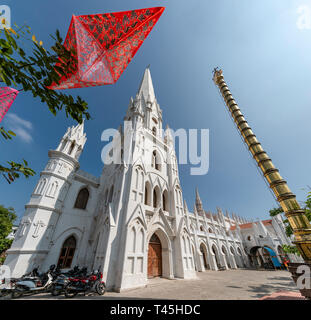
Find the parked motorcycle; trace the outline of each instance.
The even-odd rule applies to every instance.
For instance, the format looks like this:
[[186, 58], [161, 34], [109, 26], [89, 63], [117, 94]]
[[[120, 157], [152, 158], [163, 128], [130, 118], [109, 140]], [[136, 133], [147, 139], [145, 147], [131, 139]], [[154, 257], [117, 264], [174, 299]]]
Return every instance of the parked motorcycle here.
[[98, 294], [101, 295], [105, 294], [106, 288], [105, 284], [102, 280], [103, 274], [99, 271], [95, 271], [90, 275], [85, 277], [81, 277], [69, 278], [69, 282], [65, 287], [64, 292], [65, 290], [65, 295], [67, 298], [71, 298], [75, 297], [78, 293], [84, 293], [84, 295], [89, 292], [94, 291]]
[[9, 295], [14, 289], [17, 282], [27, 280], [32, 280], [39, 277], [38, 268], [34, 268], [31, 272], [24, 274], [22, 277], [18, 278], [10, 278], [9, 280], [9, 284], [7, 284], [7, 280], [9, 279], [3, 279], [2, 281], [2, 285], [4, 286], [0, 291], [0, 297], [3, 297]]
[[63, 273], [59, 272], [56, 277], [56, 278], [53, 282], [52, 288], [51, 289], [51, 293], [53, 296], [57, 296], [63, 293], [65, 286], [70, 282], [69, 279], [73, 277], [85, 277], [87, 273], [87, 268], [82, 268], [81, 271], [77, 265], [73, 269], [65, 273]]
[[11, 298], [16, 298], [20, 297], [24, 295], [29, 295], [36, 294], [44, 292], [48, 292], [50, 290], [55, 276], [53, 272], [55, 268], [55, 265], [52, 265], [47, 272], [37, 276], [31, 277], [27, 277], [16, 282], [14, 287], [11, 293]]

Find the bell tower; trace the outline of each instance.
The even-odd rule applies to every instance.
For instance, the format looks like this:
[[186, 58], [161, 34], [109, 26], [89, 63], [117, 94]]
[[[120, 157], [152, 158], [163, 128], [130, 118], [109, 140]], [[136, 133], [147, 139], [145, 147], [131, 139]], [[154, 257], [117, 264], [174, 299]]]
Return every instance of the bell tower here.
[[29, 201], [25, 206], [25, 212], [13, 243], [11, 247], [8, 251], [8, 255], [5, 262], [13, 272], [13, 277], [18, 277], [24, 274], [36, 266], [42, 266], [51, 247], [51, 240], [59, 218], [62, 213], [64, 201], [70, 187], [71, 181], [71, 174], [80, 168], [78, 160], [86, 141], [86, 135], [84, 132], [84, 123], [68, 128], [56, 150], [50, 150], [48, 154], [49, 160], [47, 164], [40, 174], [38, 183], [32, 193]]

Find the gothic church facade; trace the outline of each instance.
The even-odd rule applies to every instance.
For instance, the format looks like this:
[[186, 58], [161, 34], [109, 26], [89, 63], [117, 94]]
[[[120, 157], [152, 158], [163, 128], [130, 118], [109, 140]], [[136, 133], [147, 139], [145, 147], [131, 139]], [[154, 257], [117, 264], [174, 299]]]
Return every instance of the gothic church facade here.
[[[149, 277], [161, 276], [170, 279], [178, 278], [189, 279], [196, 278], [196, 271], [215, 270], [251, 266], [250, 249], [245, 244], [247, 240], [239, 226], [250, 222], [235, 217], [230, 218], [219, 210], [216, 215], [204, 211], [197, 191], [194, 212], [190, 212], [184, 203], [173, 141], [168, 128], [162, 136], [162, 111], [156, 99], [149, 68], [145, 72], [135, 99], [131, 99], [125, 118], [132, 125], [133, 133], [131, 140], [133, 164], [129, 165], [124, 163], [105, 165], [100, 177], [96, 177], [80, 169], [79, 158], [87, 141], [83, 123], [68, 129], [55, 150], [49, 150], [49, 162], [40, 174], [40, 178], [25, 208], [25, 212], [5, 262], [11, 269], [13, 277], [18, 277], [38, 266], [40, 271], [46, 271], [51, 264], [59, 264], [65, 271], [76, 265], [87, 266], [89, 271], [101, 267], [108, 289], [117, 291], [146, 285]], [[282, 231], [282, 239], [273, 235], [270, 245], [276, 252], [279, 246], [290, 241]], [[257, 229], [251, 224], [250, 232], [255, 242]], [[124, 128], [119, 127], [120, 139], [124, 137]], [[280, 227], [279, 232], [285, 228], [276, 220], [275, 225]], [[264, 236], [268, 238], [272, 231], [265, 231]]]

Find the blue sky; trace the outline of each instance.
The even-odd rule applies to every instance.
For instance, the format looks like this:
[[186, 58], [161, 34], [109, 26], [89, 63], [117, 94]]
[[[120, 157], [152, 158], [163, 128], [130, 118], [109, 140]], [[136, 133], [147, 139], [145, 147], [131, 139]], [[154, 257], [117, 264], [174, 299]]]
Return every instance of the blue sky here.
[[[85, 124], [88, 140], [80, 160], [82, 169], [97, 176], [101, 175], [102, 165], [100, 154], [104, 144], [100, 139], [102, 131], [107, 128], [117, 128], [125, 115], [130, 97], [135, 95], [145, 68], [149, 63], [158, 102], [163, 110], [164, 122], [174, 129], [206, 128], [210, 130], [210, 166], [208, 174], [203, 176], [191, 176], [188, 165], [179, 166], [182, 187], [189, 209], [193, 208], [196, 186], [198, 187], [205, 210], [214, 210], [218, 207], [252, 219], [268, 217], [268, 210], [277, 205], [243, 145], [212, 80], [212, 70], [216, 65], [223, 69], [225, 78], [234, 96], [253, 130], [285, 180], [301, 202], [306, 198], [306, 187], [310, 184], [311, 160], [310, 136], [311, 102], [311, 29], [300, 30], [297, 26], [299, 15], [297, 8], [302, 5], [311, 6], [311, 1], [305, 0], [195, 0], [191, 1], [181, 0], [156, 1], [152, 0], [126, 0], [102, 1], [95, 0], [13, 1], [7, 0], [5, 4], [10, 5], [13, 23], [30, 25], [38, 40], [43, 40], [45, 48], [53, 44], [49, 37], [58, 27], [64, 39], [70, 22], [71, 15], [90, 14], [119, 11], [165, 5], [166, 10], [153, 30], [123, 74], [115, 85], [71, 90], [67, 93], [82, 96], [89, 104], [90, 112], [93, 118]], [[37, 172], [36, 176], [29, 179], [22, 178], [10, 185], [0, 179], [0, 203], [15, 208], [19, 216], [23, 215], [24, 208], [48, 159], [48, 150], [56, 148], [60, 139], [68, 127], [74, 124], [73, 120], [67, 118], [62, 111], [55, 118], [42, 103], [27, 93], [20, 93], [2, 123], [7, 128], [14, 126], [19, 136], [10, 142], [0, 140], [0, 161], [27, 159], [31, 167]]]

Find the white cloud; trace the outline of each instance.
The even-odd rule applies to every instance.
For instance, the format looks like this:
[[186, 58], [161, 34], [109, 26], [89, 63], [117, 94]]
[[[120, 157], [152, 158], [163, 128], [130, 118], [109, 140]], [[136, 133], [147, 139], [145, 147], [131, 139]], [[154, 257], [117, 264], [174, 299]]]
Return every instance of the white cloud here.
[[18, 127], [13, 130], [15, 132], [16, 136], [20, 138], [24, 141], [28, 143], [32, 142], [33, 140], [32, 136], [27, 131], [21, 127]]
[[17, 115], [13, 113], [8, 113], [5, 118], [8, 125], [9, 129], [13, 131], [16, 135], [18, 137], [27, 143], [31, 143], [33, 140], [31, 133], [32, 129], [33, 131], [33, 126], [31, 122], [27, 120], [25, 120], [21, 118]]
[[306, 29], [311, 29], [311, 8], [307, 5], [302, 5], [298, 7], [297, 12], [299, 15], [297, 22], [297, 28], [301, 30]]
[[32, 123], [29, 121], [23, 119], [16, 115], [17, 114], [12, 113], [8, 113], [5, 117], [11, 121], [11, 123], [15, 123], [17, 125], [23, 126], [27, 128], [28, 129], [32, 129]]

